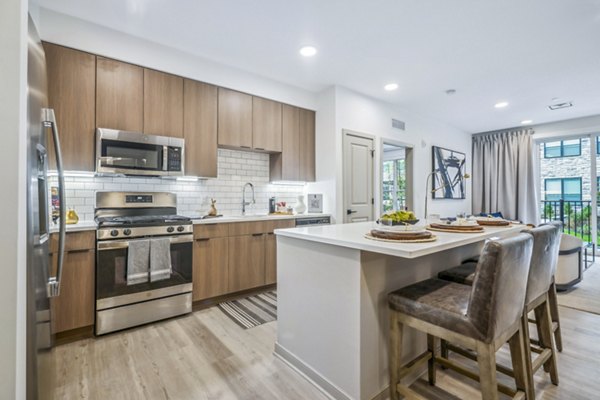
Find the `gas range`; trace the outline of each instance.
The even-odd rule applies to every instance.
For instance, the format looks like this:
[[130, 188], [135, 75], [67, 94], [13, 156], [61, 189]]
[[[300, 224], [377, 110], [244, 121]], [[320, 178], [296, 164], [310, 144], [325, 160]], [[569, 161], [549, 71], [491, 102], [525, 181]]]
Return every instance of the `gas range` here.
[[95, 333], [99, 335], [166, 318], [191, 312], [192, 297], [193, 249], [193, 225], [191, 219], [177, 214], [175, 194], [160, 192], [146, 193], [124, 192], [96, 192], [95, 220], [98, 225], [96, 248], [96, 320]]

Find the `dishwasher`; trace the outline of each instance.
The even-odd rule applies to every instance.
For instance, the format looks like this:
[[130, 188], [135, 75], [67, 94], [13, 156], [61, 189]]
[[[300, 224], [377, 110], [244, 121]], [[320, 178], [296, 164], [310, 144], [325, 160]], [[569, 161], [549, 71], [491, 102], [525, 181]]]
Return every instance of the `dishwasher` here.
[[308, 215], [296, 217], [295, 222], [296, 227], [308, 226], [321, 225], [327, 225], [331, 223], [331, 216], [313, 216]]

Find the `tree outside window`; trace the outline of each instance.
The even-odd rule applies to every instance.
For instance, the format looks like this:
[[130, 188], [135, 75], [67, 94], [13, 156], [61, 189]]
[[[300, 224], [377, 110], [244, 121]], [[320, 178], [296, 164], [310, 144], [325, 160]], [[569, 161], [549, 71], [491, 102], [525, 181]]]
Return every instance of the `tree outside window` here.
[[403, 210], [406, 206], [406, 182], [405, 159], [396, 159], [394, 160], [387, 160], [383, 161], [383, 174], [382, 178], [383, 188], [383, 211], [386, 212], [394, 210]]

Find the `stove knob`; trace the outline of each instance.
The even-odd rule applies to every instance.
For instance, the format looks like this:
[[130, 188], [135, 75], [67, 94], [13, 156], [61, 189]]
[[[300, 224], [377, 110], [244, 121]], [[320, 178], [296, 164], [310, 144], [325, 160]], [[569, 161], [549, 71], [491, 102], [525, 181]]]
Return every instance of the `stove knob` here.
[[118, 236], [119, 232], [118, 230], [114, 229], [112, 231], [111, 229], [110, 235], [114, 237]]
[[170, 233], [174, 232], [174, 227], [171, 226], [167, 228], [167, 232]]
[[178, 232], [182, 232], [184, 231], [184, 227], [182, 226], [178, 226], [177, 229]]
[[127, 228], [123, 230], [123, 234], [127, 236], [131, 234], [131, 229]]

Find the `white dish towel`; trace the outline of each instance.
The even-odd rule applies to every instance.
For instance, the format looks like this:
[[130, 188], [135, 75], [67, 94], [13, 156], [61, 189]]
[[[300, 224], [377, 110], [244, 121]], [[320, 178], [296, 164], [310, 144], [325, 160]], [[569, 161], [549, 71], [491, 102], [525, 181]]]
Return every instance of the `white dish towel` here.
[[151, 239], [150, 244], [150, 281], [153, 282], [170, 278], [172, 271], [170, 248], [170, 238], [159, 238], [157, 239]]
[[129, 243], [127, 258], [127, 286], [131, 285], [143, 283], [148, 281], [150, 242], [149, 240], [136, 240]]

